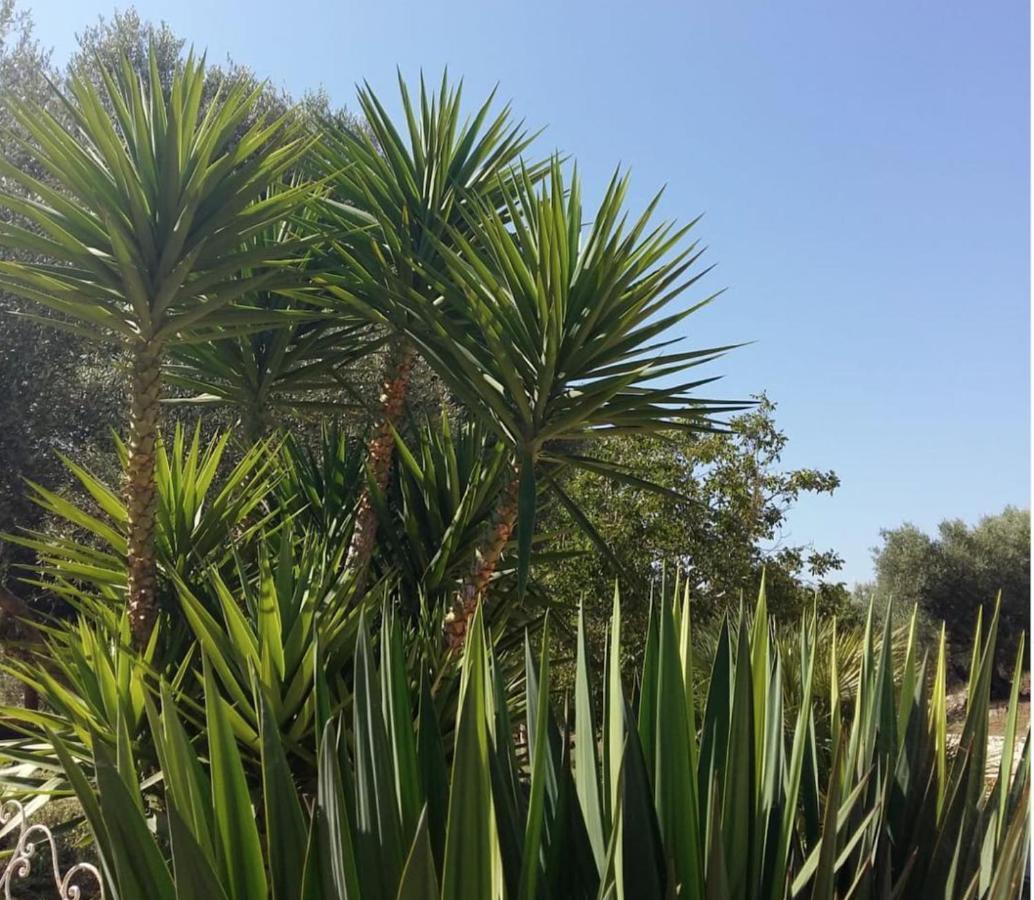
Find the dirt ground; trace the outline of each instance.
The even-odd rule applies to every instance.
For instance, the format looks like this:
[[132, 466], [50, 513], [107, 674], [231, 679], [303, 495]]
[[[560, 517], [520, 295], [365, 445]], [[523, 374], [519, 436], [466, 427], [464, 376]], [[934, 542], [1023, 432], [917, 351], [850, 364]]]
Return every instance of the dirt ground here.
[[[1004, 734], [1008, 711], [1008, 700], [992, 701], [989, 713], [989, 736], [988, 743], [987, 776], [990, 781], [997, 777], [1004, 746]], [[1013, 765], [1017, 764], [1023, 749], [1023, 740], [1030, 722], [1030, 673], [1024, 676], [1020, 689], [1020, 699], [1017, 718], [1016, 738]], [[953, 738], [957, 741], [961, 733], [965, 716], [965, 691], [950, 695], [947, 703], [949, 715], [949, 743]]]

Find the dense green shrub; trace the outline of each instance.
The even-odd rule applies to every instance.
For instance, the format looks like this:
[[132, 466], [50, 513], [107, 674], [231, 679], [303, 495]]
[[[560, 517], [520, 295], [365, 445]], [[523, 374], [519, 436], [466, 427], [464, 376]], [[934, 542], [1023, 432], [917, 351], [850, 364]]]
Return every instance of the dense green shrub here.
[[[813, 596], [806, 584], [813, 580], [830, 602], [838, 594], [834, 578], [842, 562], [834, 551], [787, 543], [783, 538], [791, 508], [802, 496], [832, 494], [841, 483], [835, 472], [809, 468], [783, 469], [780, 464], [789, 440], [775, 422], [776, 404], [762, 395], [756, 408], [730, 419], [729, 429], [707, 434], [624, 435], [602, 444], [592, 452], [602, 463], [616, 466], [637, 477], [605, 482], [587, 471], [574, 472], [564, 480], [564, 491], [596, 526], [602, 545], [594, 545], [562, 507], [556, 510], [550, 523], [560, 544], [582, 552], [578, 561], [546, 576], [552, 592], [572, 596], [605, 597], [614, 576], [621, 576], [629, 625], [644, 617], [652, 585], [662, 564], [676, 565], [684, 574], [701, 617], [736, 607], [742, 595], [756, 592], [762, 569], [766, 574], [770, 609], [775, 616], [794, 621]], [[589, 604], [590, 616], [599, 608], [603, 623], [609, 614], [606, 601]], [[650, 490], [650, 485], [663, 485], [667, 491]]]

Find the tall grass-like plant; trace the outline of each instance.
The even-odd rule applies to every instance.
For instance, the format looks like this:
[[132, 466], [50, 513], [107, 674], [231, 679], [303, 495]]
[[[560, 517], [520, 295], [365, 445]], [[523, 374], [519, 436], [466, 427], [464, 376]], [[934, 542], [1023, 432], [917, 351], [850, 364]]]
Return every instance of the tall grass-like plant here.
[[[443, 730], [428, 683], [405, 670], [400, 625], [388, 619], [375, 642], [363, 627], [357, 637], [350, 718], [321, 712], [317, 781], [301, 785], [290, 776], [279, 719], [262, 689], [255, 689], [261, 778], [251, 781], [232, 726], [237, 704], [226, 698], [211, 662], [204, 660], [206, 736], [191, 740], [171, 691], [164, 687], [146, 702], [166, 794], [157, 812], [144, 811], [134, 768], [100, 734], [91, 742], [96, 789], [63, 741], [55, 740], [60, 760], [90, 823], [112, 897], [428, 898], [645, 897], [744, 898], [1017, 897], [1025, 871], [1029, 822], [1029, 744], [1013, 767], [1019, 695], [1010, 700], [1004, 761], [985, 783], [988, 693], [998, 614], [979, 632], [966, 721], [957, 752], [946, 747], [943, 645], [936, 659], [921, 659], [912, 633], [898, 682], [891, 675], [892, 633], [887, 631], [877, 655], [871, 625], [854, 703], [836, 704], [831, 747], [816, 742], [813, 721], [816, 626], [805, 624], [796, 649], [803, 677], [789, 737], [783, 705], [781, 649], [772, 641], [763, 595], [753, 622], [741, 617], [723, 630], [704, 707], [693, 700], [690, 609], [683, 600], [657, 604], [634, 697], [620, 678], [620, 607], [615, 598], [601, 710], [592, 709], [592, 680], [581, 635], [573, 707], [560, 716], [552, 702], [548, 640], [539, 654], [526, 645], [520, 720], [512, 719], [497, 660], [476, 612], [464, 652], [458, 716], [453, 730]], [[513, 741], [519, 722], [527, 743]]]

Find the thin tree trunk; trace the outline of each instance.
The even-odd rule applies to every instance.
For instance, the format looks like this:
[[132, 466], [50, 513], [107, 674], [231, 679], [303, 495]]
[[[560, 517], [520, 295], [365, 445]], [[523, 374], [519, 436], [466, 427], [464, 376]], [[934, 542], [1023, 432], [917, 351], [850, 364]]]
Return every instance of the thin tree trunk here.
[[[39, 631], [31, 621], [31, 611], [27, 604], [19, 597], [0, 585], [0, 610], [15, 619], [18, 629], [24, 636], [24, 642], [33, 646], [42, 644], [42, 638]], [[26, 709], [35, 711], [39, 709], [39, 696], [36, 689], [27, 684], [23, 684], [23, 705]], [[30, 659], [32, 654], [22, 649], [15, 649], [5, 648], [5, 652], [11, 653], [23, 659]]]
[[241, 431], [248, 448], [253, 446], [265, 438], [269, 431], [267, 419], [263, 407], [257, 400], [254, 404], [250, 404], [242, 408], [240, 417]]
[[495, 510], [487, 539], [476, 552], [471, 572], [461, 588], [453, 608], [447, 616], [444, 629], [446, 643], [449, 648], [457, 651], [462, 649], [470, 622], [489, 585], [513, 532], [517, 520], [519, 479], [514, 477], [501, 494]]
[[161, 345], [143, 340], [132, 348], [131, 408], [126, 493], [128, 516], [128, 595], [130, 623], [135, 644], [139, 647], [144, 646], [149, 638], [157, 615], [157, 582], [155, 540], [155, 523], [157, 503], [157, 489], [155, 477], [155, 453], [159, 410]]
[[[395, 448], [393, 432], [402, 416], [416, 358], [416, 351], [412, 344], [400, 337], [394, 344], [386, 362], [379, 404], [379, 423], [367, 446], [366, 464], [381, 491], [387, 490]], [[376, 542], [378, 519], [369, 488], [364, 482], [358, 500], [352, 536], [345, 563], [346, 571], [353, 573], [357, 591], [361, 591]]]

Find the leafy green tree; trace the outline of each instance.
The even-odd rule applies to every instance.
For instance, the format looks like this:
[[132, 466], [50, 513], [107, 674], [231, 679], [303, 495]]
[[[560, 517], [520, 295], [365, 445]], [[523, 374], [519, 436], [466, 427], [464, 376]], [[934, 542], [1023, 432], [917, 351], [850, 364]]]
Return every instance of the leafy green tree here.
[[[54, 451], [76, 452], [78, 459], [95, 461], [95, 448], [108, 445], [107, 430], [117, 421], [116, 411], [121, 399], [117, 379], [111, 378], [111, 353], [74, 336], [58, 334], [44, 324], [18, 315], [33, 308], [30, 303], [0, 290], [0, 440], [0, 532], [9, 532], [19, 526], [38, 527], [41, 517], [25, 495], [25, 479], [56, 486], [62, 482], [62, 466]], [[58, 78], [49, 56], [34, 38], [29, 14], [16, 8], [13, 0], [0, 2], [0, 83], [8, 91], [29, 101], [45, 103], [51, 100], [47, 78]], [[33, 170], [32, 158], [21, 143], [27, 136], [9, 111], [0, 105], [0, 157], [23, 169]], [[0, 576], [8, 566], [29, 561], [27, 555], [8, 544], [0, 544]], [[0, 259], [35, 259], [37, 254], [0, 247]], [[25, 191], [8, 180], [5, 188], [19, 194]], [[11, 221], [11, 211], [0, 211], [0, 222]], [[35, 177], [46, 178], [46, 174], [35, 168]]]
[[[776, 404], [762, 394], [755, 408], [730, 420], [728, 431], [702, 434], [628, 435], [602, 444], [597, 454], [606, 465], [619, 469], [624, 479], [602, 478], [590, 470], [575, 471], [562, 487], [572, 504], [556, 507], [544, 529], [555, 534], [558, 549], [579, 554], [540, 576], [559, 602], [575, 603], [584, 598], [588, 615], [606, 617], [615, 577], [620, 579], [630, 628], [644, 629], [649, 601], [664, 572], [670, 580], [676, 568], [688, 585], [695, 611], [702, 621], [755, 595], [764, 568], [769, 608], [777, 617], [797, 621], [803, 606], [817, 598], [821, 612], [849, 612], [847, 588], [832, 579], [843, 562], [834, 551], [786, 542], [783, 535], [789, 513], [801, 495], [834, 493], [840, 483], [835, 471], [806, 468], [786, 470], [779, 465], [788, 439], [775, 422]], [[572, 515], [573, 506], [595, 525], [596, 542], [591, 541]], [[647, 482], [667, 488], [662, 492], [650, 487]]]
[[908, 609], [915, 603], [935, 622], [944, 620], [952, 648], [952, 661], [958, 674], [966, 670], [973, 624], [981, 607], [988, 613], [999, 590], [1002, 594], [1001, 619], [1002, 623], [995, 689], [1000, 693], [1006, 689], [1005, 680], [1010, 669], [1020, 633], [1029, 629], [1030, 571], [1030, 510], [1007, 506], [1001, 513], [984, 517], [973, 527], [958, 519], [942, 521], [933, 537], [910, 523], [881, 531], [882, 545], [873, 549], [876, 575], [874, 588], [877, 598], [886, 598], [896, 608]]

